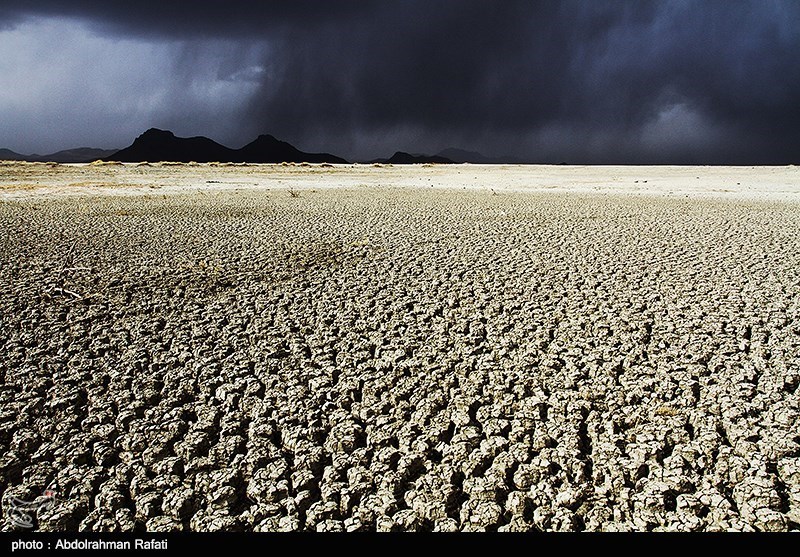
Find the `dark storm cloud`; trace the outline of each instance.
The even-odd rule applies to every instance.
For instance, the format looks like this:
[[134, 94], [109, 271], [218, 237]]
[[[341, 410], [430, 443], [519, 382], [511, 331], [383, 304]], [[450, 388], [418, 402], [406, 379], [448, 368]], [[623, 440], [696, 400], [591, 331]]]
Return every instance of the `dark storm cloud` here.
[[[245, 72], [257, 83], [235, 126], [242, 141], [257, 133], [270, 132], [306, 146], [337, 150], [348, 156], [376, 156], [391, 148], [430, 150], [456, 146], [547, 161], [602, 162], [771, 163], [797, 162], [800, 157], [800, 3], [792, 1], [546, 2], [453, 0], [271, 2], [256, 8], [251, 2], [138, 2], [132, 5], [74, 0], [70, 2], [17, 2], [0, 7], [0, 20], [9, 25], [34, 17], [55, 17], [83, 21], [96, 33], [145, 41], [188, 41], [191, 46], [214, 40], [264, 44], [259, 67], [221, 59], [219, 72], [240, 76]], [[191, 73], [197, 58], [189, 47], [183, 51], [183, 71]]]
[[376, 3], [368, 0], [285, 0], [258, 2], [237, 0], [219, 1], [191, 1], [145, 0], [133, 2], [112, 2], [99, 0], [9, 0], [0, 5], [0, 20], [12, 24], [33, 16], [65, 17], [92, 21], [99, 30], [111, 33], [124, 33], [146, 37], [195, 38], [200, 37], [238, 37], [259, 35], [269, 30], [287, 25], [294, 25], [311, 28], [323, 23], [327, 24], [345, 18], [357, 17]]

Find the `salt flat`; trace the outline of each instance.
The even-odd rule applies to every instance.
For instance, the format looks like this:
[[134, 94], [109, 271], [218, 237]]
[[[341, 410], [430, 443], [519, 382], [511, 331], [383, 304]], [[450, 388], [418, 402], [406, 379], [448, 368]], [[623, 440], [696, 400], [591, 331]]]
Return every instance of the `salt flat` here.
[[37, 513], [39, 529], [147, 530], [788, 530], [800, 524], [800, 210], [800, 181], [795, 167], [622, 167], [87, 165], [4, 164], [0, 174], [0, 493], [30, 501], [49, 486], [57, 492], [56, 504]]
[[112, 194], [116, 195], [159, 192], [211, 191], [233, 189], [306, 189], [392, 187], [409, 188], [428, 187], [448, 189], [564, 193], [612, 193], [666, 197], [708, 197], [734, 199], [800, 201], [800, 172], [796, 166], [778, 167], [649, 166], [445, 165], [318, 165], [301, 164], [267, 165], [218, 163], [205, 164], [149, 163], [61, 164], [0, 162], [0, 199], [14, 199], [39, 195]]

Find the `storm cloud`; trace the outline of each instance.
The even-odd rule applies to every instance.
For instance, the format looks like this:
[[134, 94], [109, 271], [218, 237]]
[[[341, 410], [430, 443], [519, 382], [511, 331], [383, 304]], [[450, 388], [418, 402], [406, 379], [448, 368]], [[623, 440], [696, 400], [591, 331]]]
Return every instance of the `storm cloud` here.
[[0, 103], [0, 146], [29, 152], [79, 146], [120, 147], [149, 126], [167, 127], [182, 135], [204, 134], [237, 148], [261, 133], [271, 133], [308, 150], [325, 150], [353, 159], [387, 156], [395, 150], [435, 152], [451, 146], [539, 162], [607, 163], [783, 164], [799, 162], [800, 152], [800, 2], [790, 1], [548, 2], [449, 0], [274, 2], [256, 8], [249, 2], [153, 2], [119, 3], [74, 0], [70, 2], [5, 2], [0, 9]]

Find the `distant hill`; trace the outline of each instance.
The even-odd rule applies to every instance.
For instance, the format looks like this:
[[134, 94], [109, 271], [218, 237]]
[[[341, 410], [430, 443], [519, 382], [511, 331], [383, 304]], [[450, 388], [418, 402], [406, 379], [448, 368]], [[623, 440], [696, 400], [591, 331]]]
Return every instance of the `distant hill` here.
[[400, 151], [396, 152], [393, 156], [387, 159], [377, 159], [366, 162], [373, 163], [406, 164], [434, 163], [443, 164], [459, 164], [463, 163], [480, 164], [523, 164], [523, 161], [512, 157], [487, 157], [478, 152], [454, 148], [449, 148], [443, 150], [435, 155], [416, 154], [412, 154]]
[[237, 162], [268, 163], [295, 162], [324, 163], [347, 163], [345, 159], [326, 153], [304, 153], [287, 142], [281, 141], [270, 135], [260, 135], [256, 140], [236, 151]]
[[157, 162], [161, 161], [176, 162], [232, 162], [231, 155], [232, 150], [205, 137], [178, 138], [172, 132], [151, 128], [135, 139], [133, 144], [107, 157], [107, 160], [123, 162]]
[[169, 131], [152, 128], [138, 137], [131, 146], [121, 150], [106, 158], [111, 161], [130, 162], [213, 162], [245, 162], [256, 163], [309, 162], [347, 163], [344, 159], [325, 153], [304, 153], [288, 143], [278, 140], [270, 135], [261, 135], [254, 141], [240, 149], [231, 149], [205, 137], [179, 138]]
[[84, 147], [60, 151], [49, 155], [41, 156], [42, 161], [47, 162], [70, 163], [77, 163], [90, 162], [102, 159], [116, 153], [116, 149], [111, 150]]
[[366, 161], [367, 163], [390, 164], [421, 164], [425, 163], [446, 164], [451, 164], [455, 162], [447, 158], [436, 155], [432, 156], [421, 154], [411, 154], [399, 151], [387, 159], [377, 159]]
[[44, 155], [35, 154], [25, 155], [19, 154], [7, 149], [0, 149], [0, 160], [9, 160], [33, 162], [81, 163], [90, 162], [115, 154], [116, 150], [108, 150], [83, 147], [59, 151], [55, 153]]
[[428, 163], [451, 164], [455, 161], [440, 156], [414, 155], [408, 153], [397, 151], [387, 162], [390, 164], [413, 164]]
[[0, 149], [0, 160], [17, 161], [25, 160], [25, 156], [15, 152], [8, 149]]

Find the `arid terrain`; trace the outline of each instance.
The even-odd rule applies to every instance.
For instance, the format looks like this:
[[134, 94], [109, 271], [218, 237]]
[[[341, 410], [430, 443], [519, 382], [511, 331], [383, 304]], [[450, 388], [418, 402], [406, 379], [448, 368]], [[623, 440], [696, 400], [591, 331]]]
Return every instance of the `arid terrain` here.
[[32, 510], [34, 528], [45, 530], [382, 530], [798, 530], [800, 520], [800, 173], [796, 167], [673, 167], [258, 165], [0, 163], [0, 489], [8, 531], [9, 501], [33, 502], [49, 488], [51, 503]]

